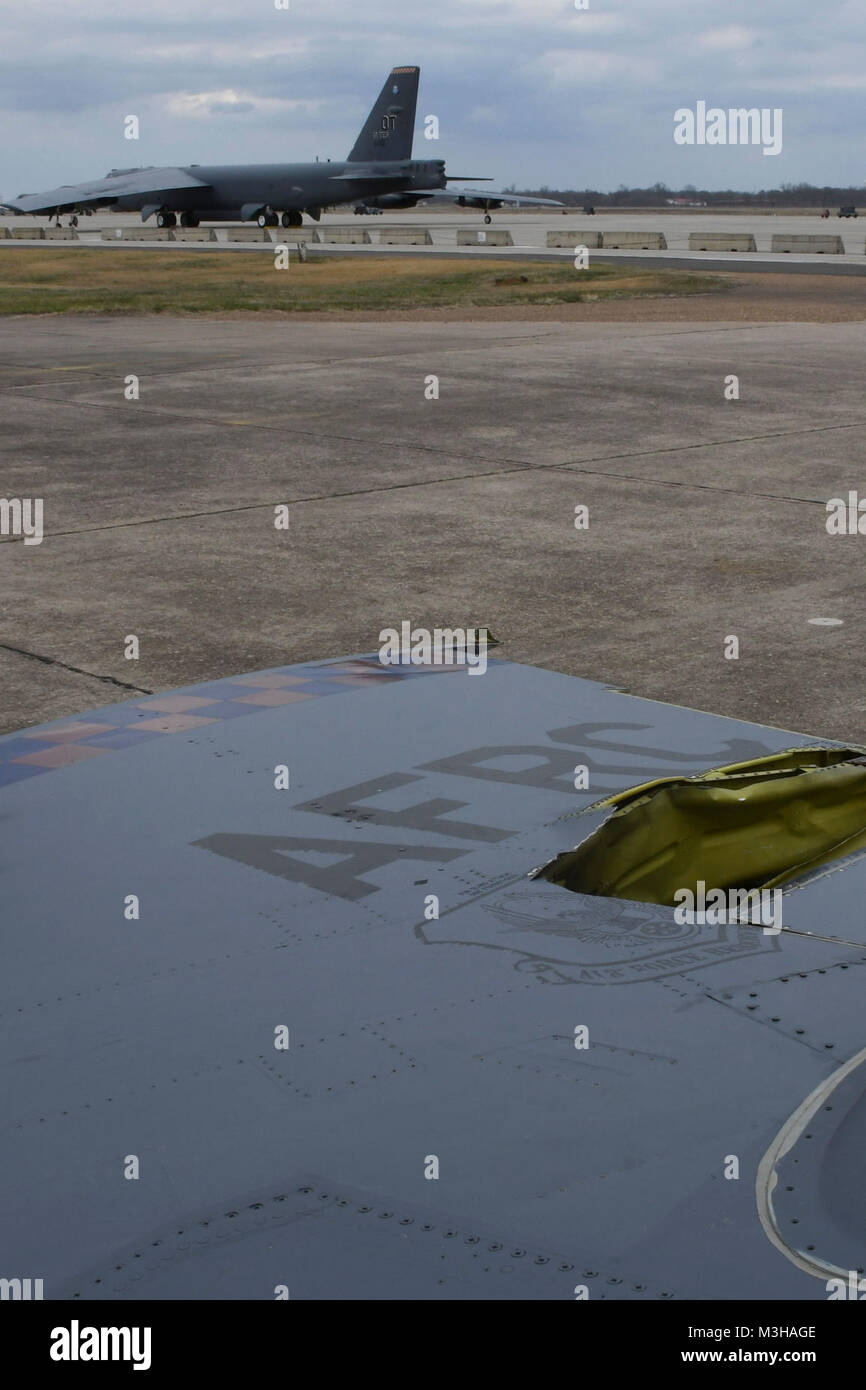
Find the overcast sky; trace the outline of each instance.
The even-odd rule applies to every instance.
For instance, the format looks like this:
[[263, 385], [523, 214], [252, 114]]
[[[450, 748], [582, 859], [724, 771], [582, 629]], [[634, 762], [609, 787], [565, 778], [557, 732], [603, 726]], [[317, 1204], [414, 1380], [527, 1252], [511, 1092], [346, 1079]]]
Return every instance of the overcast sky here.
[[[292, 0], [288, 12], [263, 0], [0, 0], [0, 197], [100, 176], [115, 166], [344, 158], [391, 65], [422, 66], [415, 151], [420, 157], [446, 158], [451, 174], [492, 175], [499, 185], [601, 188], [650, 183], [755, 189], [791, 182], [863, 184], [866, 179], [863, 133], [866, 114], [866, 4], [856, 0], [589, 0], [589, 10], [578, 11], [571, 0]], [[700, 102], [719, 107], [783, 108], [783, 153], [766, 158], [759, 147], [686, 147], [673, 142], [674, 111]], [[423, 116], [432, 113], [441, 121], [439, 142], [423, 139]], [[139, 116], [141, 139], [124, 139], [124, 116]]]

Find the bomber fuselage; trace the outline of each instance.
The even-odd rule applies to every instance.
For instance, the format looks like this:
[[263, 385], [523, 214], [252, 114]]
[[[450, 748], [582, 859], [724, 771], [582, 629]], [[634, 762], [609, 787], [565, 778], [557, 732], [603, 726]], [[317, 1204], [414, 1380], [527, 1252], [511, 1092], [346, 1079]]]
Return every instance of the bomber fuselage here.
[[161, 202], [159, 193], [149, 192], [122, 194], [110, 202], [117, 210], [152, 212], [164, 207], [173, 212], [191, 212], [203, 217], [238, 217], [255, 215], [252, 208], [267, 207], [276, 211], [302, 210], [358, 200], [387, 190], [395, 193], [414, 189], [446, 187], [444, 162], [407, 160], [377, 163], [332, 161], [301, 164], [279, 164], [206, 166], [200, 165], [182, 166], [183, 172], [207, 186], [176, 189]]

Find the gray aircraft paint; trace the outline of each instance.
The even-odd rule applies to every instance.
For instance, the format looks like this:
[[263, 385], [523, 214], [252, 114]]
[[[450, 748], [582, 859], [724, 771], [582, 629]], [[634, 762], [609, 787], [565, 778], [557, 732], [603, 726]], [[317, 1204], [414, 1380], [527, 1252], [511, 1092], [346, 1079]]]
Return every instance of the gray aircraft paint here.
[[[480, 681], [454, 670], [384, 669], [359, 657], [208, 683], [175, 693], [199, 701], [173, 734], [153, 729], [164, 697], [145, 697], [0, 739], [3, 927], [8, 943], [0, 994], [5, 1125], [0, 1142], [4, 1276], [44, 1278], [45, 1298], [272, 1298], [279, 1284], [294, 1298], [567, 1299], [584, 1283], [591, 1298], [824, 1299], [824, 1284], [793, 1259], [800, 1238], [815, 1247], [814, 1266], [847, 1265], [863, 1247], [859, 1162], [866, 1068], [853, 1070], [820, 1120], [806, 1172], [802, 1147], [780, 1161], [800, 1158], [808, 1221], [797, 1192], [776, 1197], [779, 1244], [769, 1239], [755, 1195], [760, 1166], [797, 1107], [863, 1047], [866, 859], [847, 861], [786, 895], [785, 929], [774, 938], [749, 925], [676, 925], [671, 909], [571, 894], [528, 873], [593, 829], [590, 800], [662, 773], [689, 772], [814, 740], [641, 699], [560, 674], [493, 661]], [[81, 754], [72, 766], [52, 766], [71, 739]], [[574, 765], [590, 767], [590, 789], [574, 791]], [[140, 1180], [123, 1179], [125, 1155], [139, 1156]], [[740, 1156], [740, 1180], [721, 1176], [728, 1154]], [[274, 767], [289, 765], [290, 790], [274, 789]], [[126, 895], [139, 895], [140, 919], [123, 918]], [[589, 1027], [589, 1049], [574, 1050], [575, 1026]], [[276, 1025], [291, 1030], [288, 1050], [273, 1047]], [[429, 1154], [439, 1157], [439, 1180], [423, 1176]], [[424, 914], [428, 894], [439, 897], [439, 917]]]

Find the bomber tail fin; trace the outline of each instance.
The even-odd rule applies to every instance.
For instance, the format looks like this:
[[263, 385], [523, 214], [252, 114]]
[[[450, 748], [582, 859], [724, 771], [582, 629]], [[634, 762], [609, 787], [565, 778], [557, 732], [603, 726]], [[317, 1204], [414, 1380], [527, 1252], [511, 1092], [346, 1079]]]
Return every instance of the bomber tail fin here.
[[420, 68], [415, 66], [405, 66], [392, 69], [348, 157], [349, 162], [392, 160], [405, 160], [411, 157]]

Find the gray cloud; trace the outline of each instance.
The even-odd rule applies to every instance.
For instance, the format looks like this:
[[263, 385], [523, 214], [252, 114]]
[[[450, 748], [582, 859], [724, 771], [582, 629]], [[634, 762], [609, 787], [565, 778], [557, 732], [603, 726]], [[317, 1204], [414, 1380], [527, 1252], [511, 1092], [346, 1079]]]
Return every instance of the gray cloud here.
[[[4, 191], [88, 177], [116, 164], [344, 156], [390, 65], [416, 61], [423, 67], [419, 114], [438, 114], [442, 138], [423, 152], [447, 158], [452, 171], [527, 185], [612, 187], [633, 181], [759, 188], [784, 181], [864, 182], [859, 135], [866, 109], [866, 11], [847, 0], [817, 9], [805, 0], [691, 0], [590, 0], [589, 11], [576, 11], [572, 0], [370, 0], [334, 0], [326, 7], [294, 0], [286, 13], [265, 0], [159, 0], [128, 9], [114, 0], [45, 0], [37, 7], [0, 0], [4, 41], [0, 72], [0, 114], [15, 137], [4, 142], [0, 186]], [[777, 159], [764, 158], [758, 148], [681, 148], [673, 142], [673, 112], [702, 100], [713, 106], [780, 106], [784, 112], [784, 151]], [[130, 112], [141, 117], [141, 141], [123, 141], [122, 118]]]

